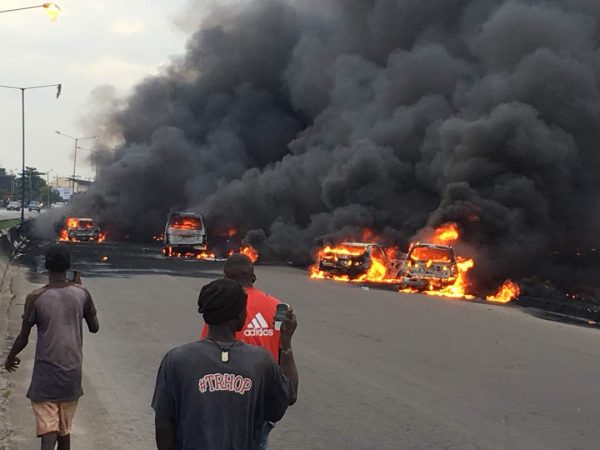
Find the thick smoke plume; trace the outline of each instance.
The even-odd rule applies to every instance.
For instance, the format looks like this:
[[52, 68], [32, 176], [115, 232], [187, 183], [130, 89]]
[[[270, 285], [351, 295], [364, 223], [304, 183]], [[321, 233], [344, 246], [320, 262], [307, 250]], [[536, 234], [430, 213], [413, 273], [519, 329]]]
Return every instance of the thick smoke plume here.
[[314, 1], [257, 0], [215, 10], [188, 41], [186, 53], [159, 76], [144, 79], [126, 101], [116, 101], [95, 120], [106, 142], [121, 140], [114, 150], [99, 154], [100, 176], [78, 207], [141, 238], [160, 232], [168, 212], [182, 207], [204, 212], [213, 235], [234, 226], [271, 256], [288, 260], [303, 258], [321, 241], [361, 234], [365, 226], [381, 234], [387, 242], [405, 246], [420, 229], [455, 220], [463, 231], [466, 252], [476, 253], [477, 263], [474, 273], [480, 287], [488, 287], [508, 277], [551, 279], [559, 286], [591, 284], [594, 274], [577, 267], [575, 253], [600, 248], [600, 81], [600, 2], [593, 0], [372, 0]]

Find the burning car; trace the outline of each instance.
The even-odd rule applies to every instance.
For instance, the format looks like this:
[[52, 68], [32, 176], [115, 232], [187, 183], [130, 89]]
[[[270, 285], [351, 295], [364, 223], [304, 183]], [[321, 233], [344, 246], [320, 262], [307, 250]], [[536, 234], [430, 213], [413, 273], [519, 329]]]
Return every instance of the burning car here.
[[388, 258], [384, 249], [380, 244], [369, 243], [346, 242], [334, 247], [328, 246], [319, 251], [318, 258], [318, 264], [312, 272], [311, 276], [314, 278], [345, 278], [349, 280], [359, 280], [382, 281], [388, 278], [395, 278], [395, 274], [399, 271], [397, 261]]
[[207, 235], [203, 216], [199, 213], [191, 212], [176, 212], [170, 214], [165, 229], [163, 236], [163, 253], [169, 256], [196, 256], [204, 254], [207, 249]]
[[456, 258], [453, 248], [449, 246], [423, 243], [416, 243], [411, 247], [401, 270], [401, 277], [402, 284], [406, 287], [424, 291], [427, 290], [440, 290], [455, 283], [459, 274]]
[[93, 241], [100, 242], [104, 240], [104, 237], [99, 227], [93, 219], [89, 218], [79, 218], [71, 217], [66, 220], [66, 227], [61, 231], [60, 240], [65, 241], [77, 242], [88, 241]]

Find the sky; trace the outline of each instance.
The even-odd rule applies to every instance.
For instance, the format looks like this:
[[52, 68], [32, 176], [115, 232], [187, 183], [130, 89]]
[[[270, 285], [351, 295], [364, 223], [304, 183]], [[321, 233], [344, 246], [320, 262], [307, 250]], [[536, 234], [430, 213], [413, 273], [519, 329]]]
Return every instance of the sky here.
[[[50, 176], [71, 176], [73, 169], [73, 141], [56, 134], [55, 129], [75, 137], [87, 136], [82, 120], [89, 108], [90, 93], [100, 85], [113, 85], [119, 95], [126, 95], [134, 84], [145, 76], [155, 74], [168, 63], [171, 57], [183, 53], [190, 30], [184, 25], [183, 14], [192, 7], [188, 0], [55, 0], [63, 12], [56, 22], [51, 22], [43, 9], [0, 14], [0, 46], [2, 53], [0, 76], [0, 85], [26, 86], [62, 83], [62, 94], [57, 100], [55, 88], [26, 91], [26, 165], [35, 167], [42, 172], [51, 171]], [[10, 170], [21, 170], [21, 112], [20, 91], [0, 88], [0, 166]], [[93, 177], [94, 169], [86, 160], [87, 152], [81, 149], [78, 153], [77, 174], [83, 177]], [[0, 10], [29, 6], [42, 3], [38, 0], [0, 0]], [[90, 140], [79, 143], [82, 148], [91, 147]], [[195, 3], [194, 13], [202, 14]]]

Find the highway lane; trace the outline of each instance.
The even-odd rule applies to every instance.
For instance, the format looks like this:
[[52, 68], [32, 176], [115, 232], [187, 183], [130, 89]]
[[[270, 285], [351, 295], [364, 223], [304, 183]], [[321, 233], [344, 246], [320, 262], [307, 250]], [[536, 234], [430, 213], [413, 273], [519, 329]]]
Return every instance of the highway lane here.
[[[272, 434], [272, 449], [488, 449], [535, 450], [598, 449], [600, 406], [600, 331], [541, 320], [518, 309], [383, 291], [308, 279], [303, 271], [284, 267], [257, 267], [258, 286], [294, 305], [300, 323], [294, 343], [302, 383], [299, 400]], [[85, 392], [73, 437], [77, 449], [153, 449], [153, 414], [149, 407], [156, 371], [162, 355], [172, 347], [196, 339], [202, 323], [195, 304], [201, 285], [219, 276], [222, 262], [168, 261], [156, 254], [157, 246], [118, 246], [109, 244], [105, 246], [74, 246], [76, 260], [100, 311], [101, 334], [85, 337]], [[40, 280], [41, 259], [26, 259], [22, 262], [34, 268], [26, 280], [15, 280], [16, 290], [25, 291]], [[23, 436], [23, 450], [34, 441]]]
[[[8, 211], [4, 208], [0, 209], [0, 220], [3, 220], [16, 219], [20, 218], [20, 210], [18, 211]], [[26, 208], [25, 211], [25, 217], [27, 218], [31, 217], [35, 217], [39, 214], [35, 211], [29, 212]]]

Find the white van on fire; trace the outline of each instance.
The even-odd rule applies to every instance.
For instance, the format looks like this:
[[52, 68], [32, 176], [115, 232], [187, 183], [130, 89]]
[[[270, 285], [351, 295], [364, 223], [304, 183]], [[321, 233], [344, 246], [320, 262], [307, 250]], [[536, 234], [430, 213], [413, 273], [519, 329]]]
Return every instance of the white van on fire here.
[[163, 253], [168, 256], [196, 256], [206, 251], [207, 247], [207, 235], [203, 216], [199, 213], [193, 212], [174, 212], [169, 215], [165, 230], [163, 237]]

